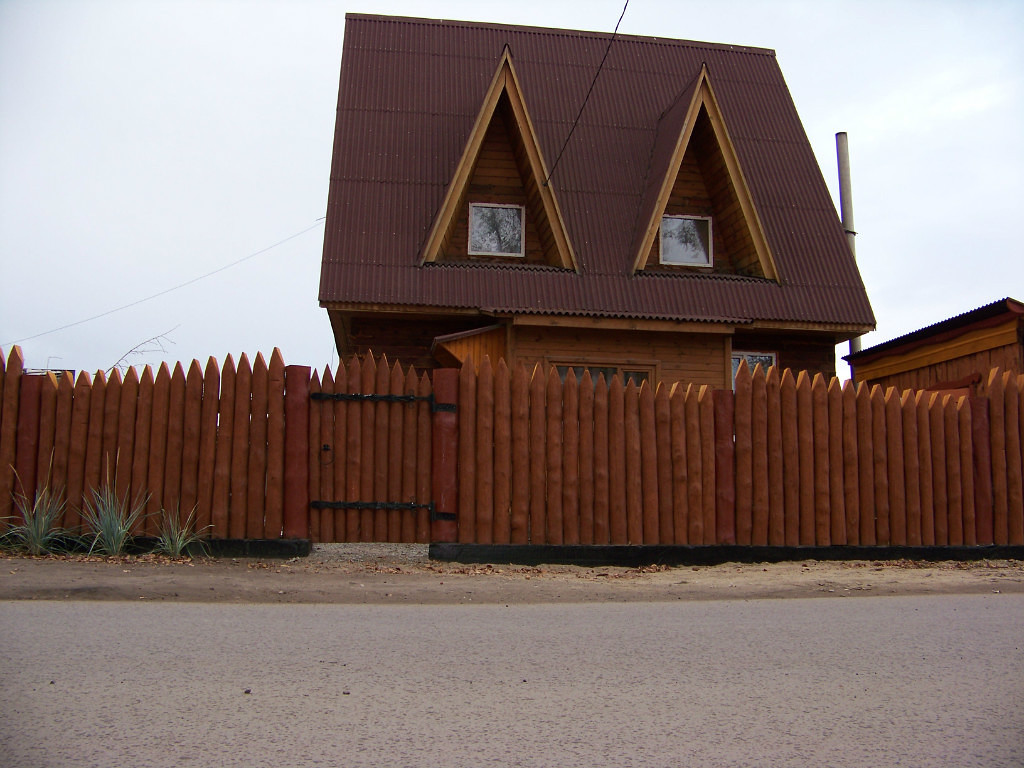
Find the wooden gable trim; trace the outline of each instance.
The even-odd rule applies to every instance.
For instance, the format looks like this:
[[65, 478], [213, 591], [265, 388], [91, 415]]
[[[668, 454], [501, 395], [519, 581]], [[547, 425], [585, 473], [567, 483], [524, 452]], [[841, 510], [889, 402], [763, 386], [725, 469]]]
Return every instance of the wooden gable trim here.
[[873, 380], [922, 368], [999, 347], [1013, 345], [1019, 343], [1016, 317], [996, 327], [978, 329], [961, 335], [957, 338], [934, 344], [927, 344], [902, 353], [881, 357], [869, 363], [851, 362], [858, 381]]
[[552, 187], [546, 183], [549, 175], [509, 51], [507, 46], [503, 52], [462, 155], [422, 252], [421, 264], [435, 261], [440, 253], [445, 233], [459, 212], [460, 202], [468, 185], [488, 128], [493, 119], [502, 93], [507, 96], [537, 187], [543, 209], [552, 233], [560, 267], [579, 272], [575, 256], [565, 229], [564, 220]]
[[706, 110], [713, 132], [725, 162], [730, 181], [736, 194], [747, 227], [765, 278], [778, 282], [778, 272], [761, 223], [716, 97], [710, 83], [706, 63], [701, 70], [698, 83], [691, 98], [684, 122], [643, 238], [634, 262], [634, 272], [645, 269], [665, 211], [702, 106]]

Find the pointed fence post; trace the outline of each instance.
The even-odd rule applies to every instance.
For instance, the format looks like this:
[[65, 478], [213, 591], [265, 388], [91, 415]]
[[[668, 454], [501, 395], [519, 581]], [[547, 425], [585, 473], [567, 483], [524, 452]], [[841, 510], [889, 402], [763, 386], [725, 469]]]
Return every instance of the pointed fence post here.
[[431, 541], [437, 543], [457, 541], [458, 483], [458, 415], [459, 371], [455, 369], [436, 369], [433, 375], [434, 410], [432, 417], [432, 479], [434, 514], [431, 523]]
[[283, 538], [288, 539], [309, 539], [309, 511], [310, 507], [309, 488], [309, 424], [311, 368], [307, 366], [291, 365], [285, 367], [284, 414], [285, 418], [283, 498]]

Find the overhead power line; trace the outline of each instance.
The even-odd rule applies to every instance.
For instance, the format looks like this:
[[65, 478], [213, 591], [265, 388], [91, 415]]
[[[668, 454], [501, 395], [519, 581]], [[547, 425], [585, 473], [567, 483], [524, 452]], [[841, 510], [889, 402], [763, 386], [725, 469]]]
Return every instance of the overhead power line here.
[[233, 267], [282, 245], [316, 228], [324, 221], [325, 217], [320, 217], [313, 224], [270, 245], [204, 274], [132, 302], [68, 324], [26, 337], [3, 343], [1, 346], [7, 346], [28, 341], [84, 324], [139, 305], [196, 283]]
[[544, 186], [547, 186], [554, 173], [563, 154], [572, 136], [592, 93], [607, 58], [616, 35], [627, 8], [629, 0], [626, 0], [622, 12], [611, 36], [601, 61], [578, 113], [563, 144], [547, 177], [544, 181]]

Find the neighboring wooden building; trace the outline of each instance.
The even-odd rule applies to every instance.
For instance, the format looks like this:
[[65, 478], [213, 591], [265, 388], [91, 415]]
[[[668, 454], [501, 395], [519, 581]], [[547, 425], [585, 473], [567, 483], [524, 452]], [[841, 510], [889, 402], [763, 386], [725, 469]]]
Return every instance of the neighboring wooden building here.
[[844, 357], [850, 364], [854, 380], [885, 388], [935, 390], [966, 394], [983, 394], [986, 390], [988, 372], [995, 367], [1018, 374], [1024, 373], [1024, 304], [1012, 298], [1006, 298]]
[[740, 359], [833, 374], [835, 345], [874, 328], [874, 316], [826, 186], [774, 56], [770, 50], [662, 39], [559, 30], [349, 14], [347, 18], [319, 299], [329, 314], [340, 355], [373, 351], [421, 368], [495, 358], [658, 380], [727, 386]]

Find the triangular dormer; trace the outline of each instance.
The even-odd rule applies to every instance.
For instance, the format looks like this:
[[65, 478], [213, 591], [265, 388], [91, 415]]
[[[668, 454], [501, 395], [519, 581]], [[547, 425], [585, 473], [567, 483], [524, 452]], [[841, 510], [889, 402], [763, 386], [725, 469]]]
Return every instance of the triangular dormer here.
[[[703, 65], [688, 102], [677, 103], [664, 115], [656, 137], [651, 171], [657, 194], [650, 195], [641, 213], [639, 236], [635, 239], [636, 249], [635, 271], [703, 271], [743, 275], [778, 280], [778, 274], [758, 215], [709, 79], [707, 67]], [[670, 153], [669, 147], [661, 142], [674, 143]], [[684, 103], [687, 110], [680, 115]]]
[[449, 185], [422, 253], [422, 262], [449, 262], [482, 261], [547, 265], [576, 270], [576, 263], [552, 187], [545, 183], [548, 173], [507, 46], [503, 53], [454, 175]]

